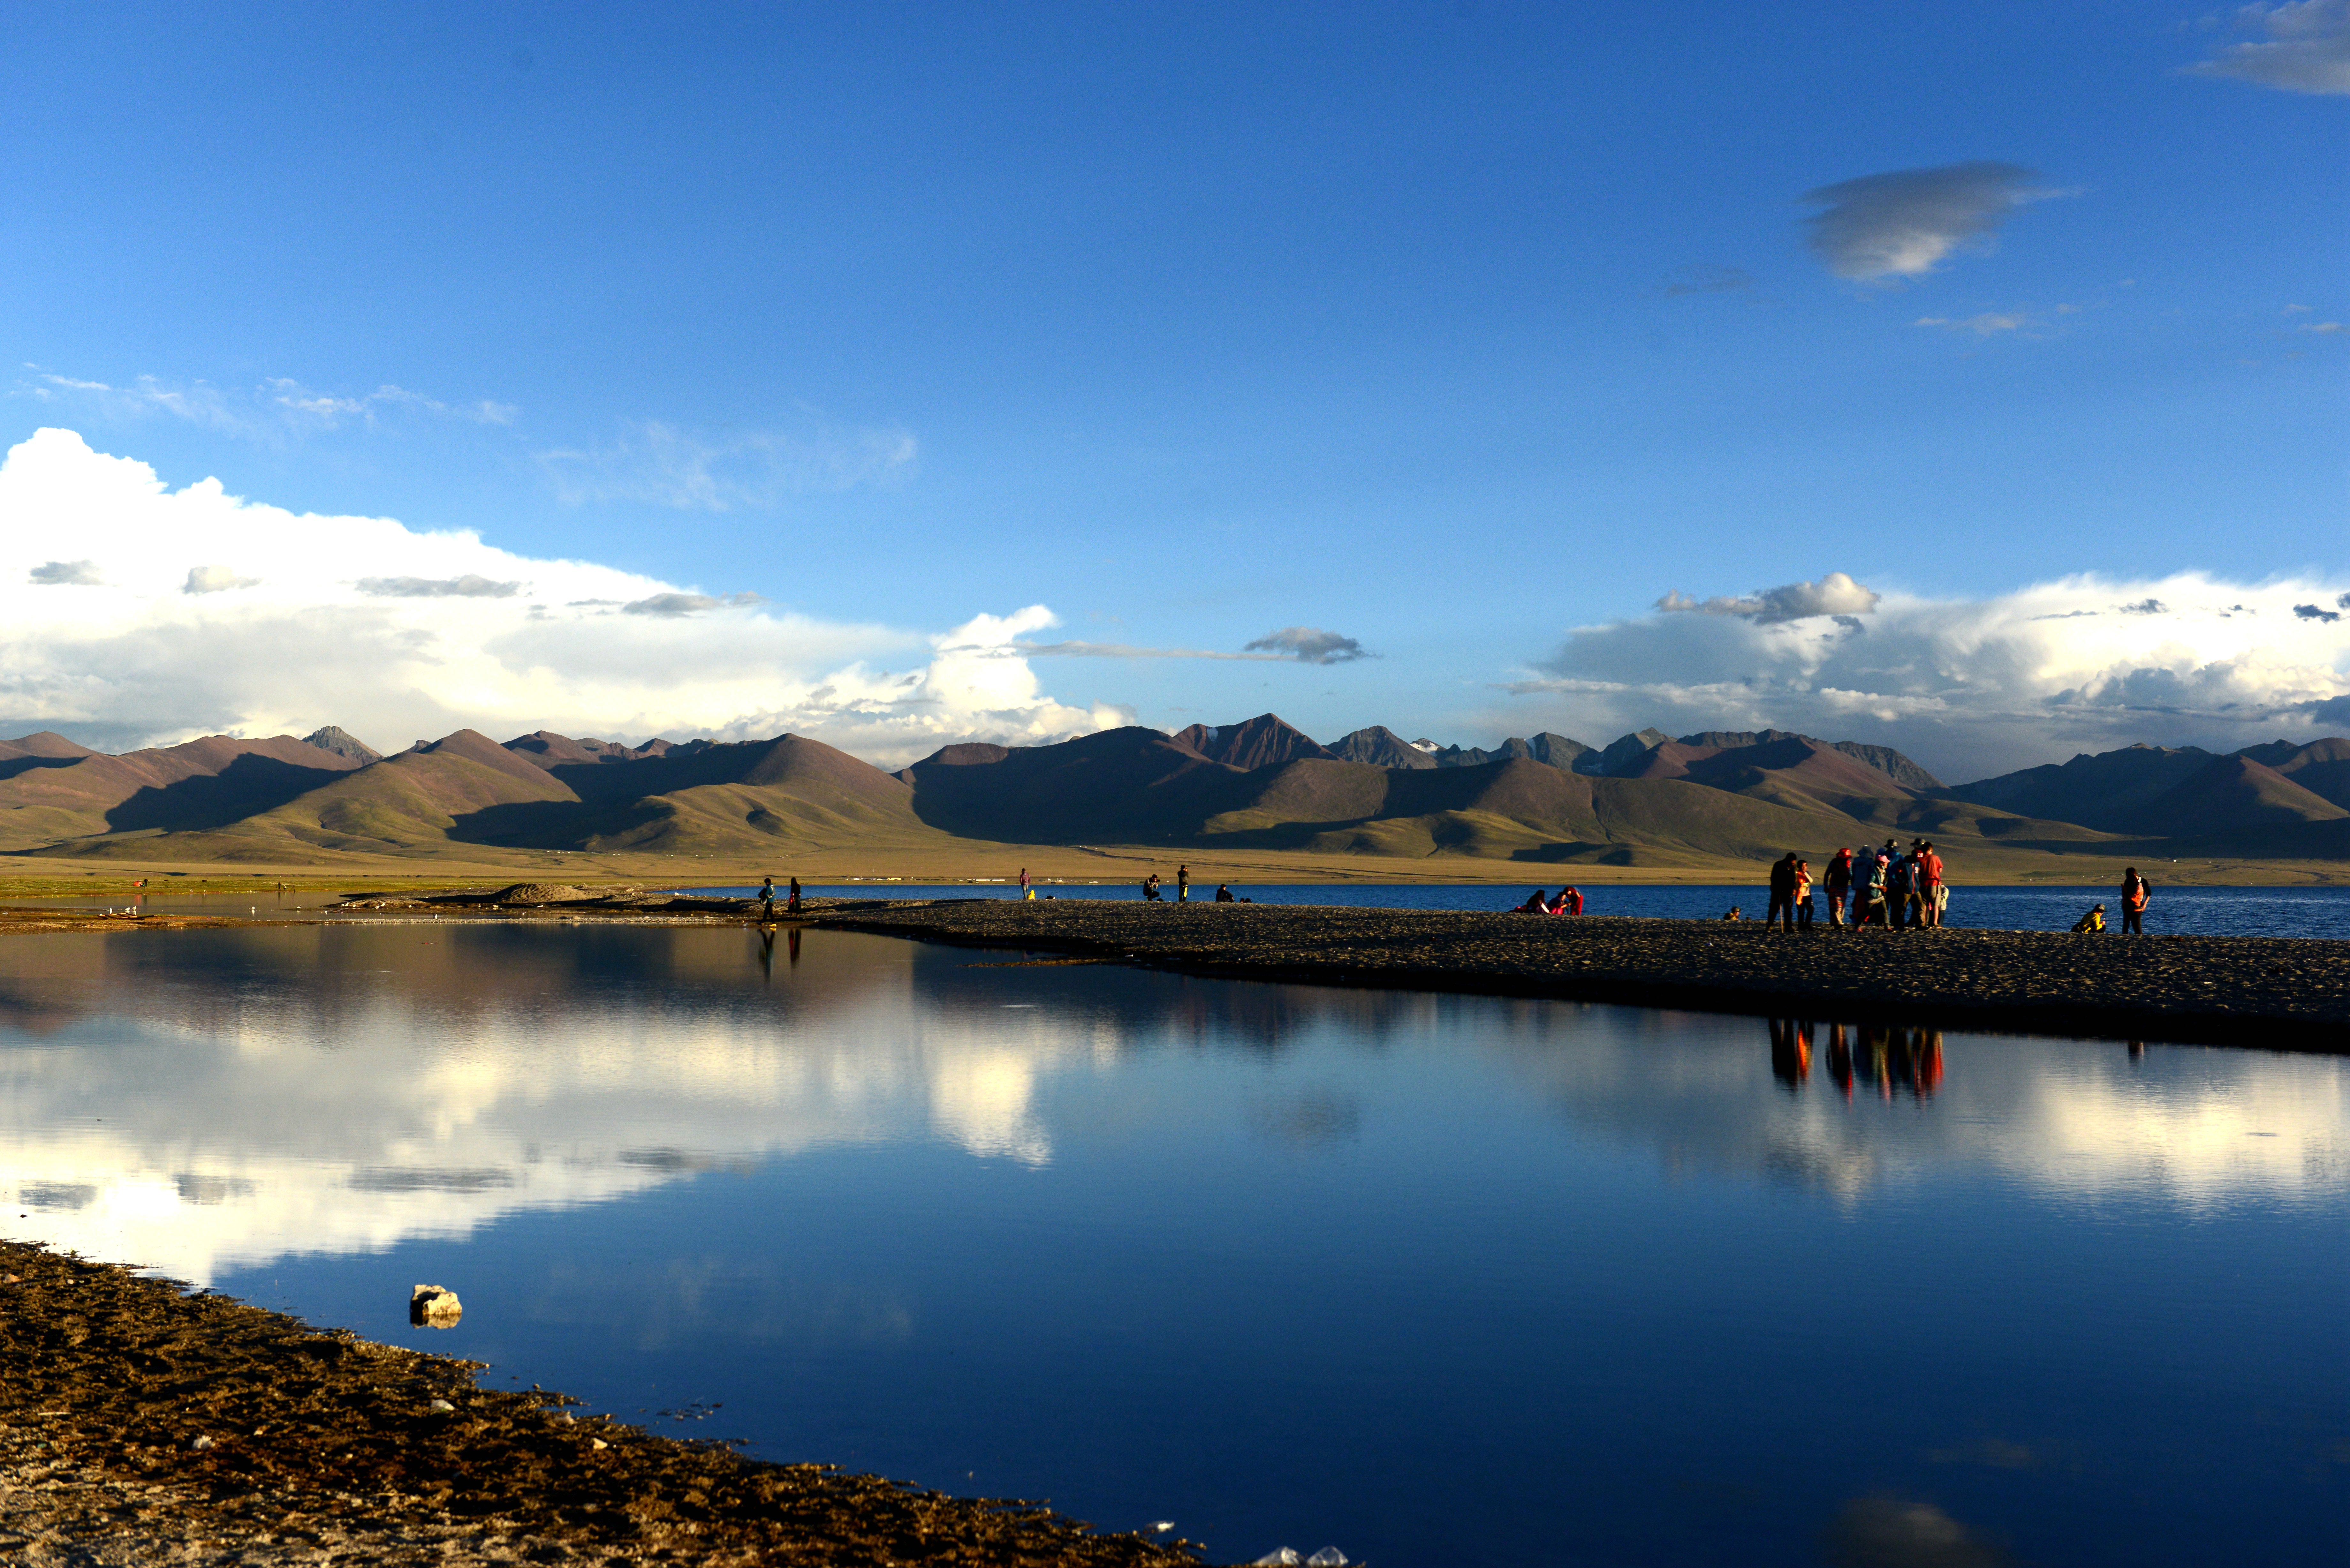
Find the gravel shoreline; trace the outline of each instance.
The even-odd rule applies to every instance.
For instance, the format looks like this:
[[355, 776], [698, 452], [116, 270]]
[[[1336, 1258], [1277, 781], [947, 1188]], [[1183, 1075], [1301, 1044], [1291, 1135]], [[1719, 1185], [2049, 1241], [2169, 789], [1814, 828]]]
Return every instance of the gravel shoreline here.
[[808, 924], [952, 943], [1128, 961], [1207, 976], [1549, 997], [1671, 1008], [1996, 1032], [2350, 1053], [2350, 942], [2318, 940], [2095, 935], [1947, 929], [1924, 932], [1820, 928], [1784, 935], [1758, 923], [1333, 908], [995, 898], [873, 906], [842, 902], [812, 911]]
[[563, 1395], [479, 1388], [473, 1363], [316, 1330], [288, 1316], [32, 1245], [0, 1241], [0, 1556], [34, 1564], [609, 1563], [675, 1561], [708, 1564], [1013, 1564], [1043, 1568], [1170, 1568], [1197, 1563], [1176, 1543], [1101, 1533], [1024, 1502], [961, 1499], [821, 1466], [769, 1464], [599, 1419], [575, 1419]]

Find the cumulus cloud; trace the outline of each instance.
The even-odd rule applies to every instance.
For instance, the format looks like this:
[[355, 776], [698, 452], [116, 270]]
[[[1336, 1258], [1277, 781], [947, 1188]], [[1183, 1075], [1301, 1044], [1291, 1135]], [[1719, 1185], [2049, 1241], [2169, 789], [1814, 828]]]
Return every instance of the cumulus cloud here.
[[2322, 607], [2350, 604], [2341, 584], [2289, 578], [2248, 585], [2189, 572], [2152, 582], [2077, 576], [1983, 599], [1933, 598], [1890, 590], [1878, 594], [1839, 574], [1782, 590], [1700, 601], [1669, 595], [1653, 614], [1574, 629], [1563, 646], [1507, 691], [1547, 704], [1539, 717], [1518, 711], [1503, 722], [1543, 725], [1594, 742], [1651, 724], [1669, 730], [1779, 728], [1897, 745], [1952, 783], [2139, 742], [2230, 750], [2257, 742], [2341, 732], [2350, 719], [2350, 622]]
[[2191, 74], [2229, 78], [2282, 90], [2320, 95], [2350, 94], [2350, 0], [2301, 0], [2297, 3], [2245, 5], [2236, 15], [2240, 24], [2256, 27], [2267, 34], [2267, 42], [2238, 42], [2221, 47], [2209, 58], [2185, 68]]
[[1248, 651], [1267, 653], [1312, 664], [1324, 665], [1357, 660], [1369, 656], [1357, 639], [1320, 628], [1295, 626], [1271, 632], [1244, 645]]
[[568, 503], [639, 501], [682, 510], [723, 511], [771, 507], [792, 494], [845, 491], [858, 485], [895, 483], [911, 473], [920, 452], [915, 437], [901, 429], [822, 425], [805, 431], [755, 431], [718, 437], [698, 435], [664, 423], [650, 422], [634, 426], [615, 441], [598, 447], [553, 449], [536, 454], [541, 471], [560, 498]]
[[1855, 616], [1874, 610], [1882, 597], [1843, 572], [1830, 572], [1815, 582], [1801, 582], [1760, 590], [1741, 597], [1714, 597], [1701, 601], [1670, 591], [1656, 602], [1655, 609], [1666, 613], [1689, 613], [1742, 617], [1765, 624], [1827, 616]]
[[[1128, 722], [1122, 709], [1066, 706], [1045, 694], [1013, 643], [1055, 621], [1042, 606], [927, 636], [898, 628], [826, 622], [593, 563], [526, 558], [489, 545], [471, 532], [423, 533], [388, 518], [303, 516], [228, 494], [215, 480], [171, 491], [144, 462], [97, 453], [71, 431], [42, 429], [0, 462], [0, 735], [51, 728], [107, 749], [180, 740], [200, 732], [299, 733], [334, 722], [385, 746], [470, 725], [500, 737], [541, 727], [628, 739], [702, 734], [738, 741], [794, 730], [882, 763], [906, 762], [951, 740], [1034, 742]], [[234, 592], [188, 592], [216, 562], [267, 562], [265, 576]], [[46, 561], [31, 546], [67, 535], [87, 543], [88, 561]], [[691, 610], [628, 609], [667, 603]]]
[[258, 586], [259, 579], [240, 576], [232, 567], [219, 565], [191, 566], [181, 589], [183, 593], [192, 595], [214, 593]]
[[1918, 277], [1932, 271], [1956, 250], [1988, 250], [1998, 226], [2019, 205], [2063, 193], [2032, 187], [2033, 171], [2004, 162], [1971, 161], [1945, 166], [1886, 171], [1821, 187], [1805, 193], [1804, 201], [1823, 209], [1807, 219], [1810, 246], [1835, 276], [1860, 281]]

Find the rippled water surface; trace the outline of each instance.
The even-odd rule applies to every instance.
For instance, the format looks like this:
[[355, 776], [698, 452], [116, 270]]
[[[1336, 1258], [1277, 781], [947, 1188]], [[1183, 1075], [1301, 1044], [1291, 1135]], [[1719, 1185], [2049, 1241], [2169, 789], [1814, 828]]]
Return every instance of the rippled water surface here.
[[[1376, 1564], [2334, 1563], [2350, 1512], [2350, 1075], [2339, 1058], [1816, 1027], [1568, 1004], [1220, 982], [819, 931], [772, 943], [739, 928], [535, 928], [424, 923], [17, 937], [0, 944], [0, 1140], [9, 1233], [146, 1264], [324, 1323], [490, 1361], [486, 1380], [564, 1387], [631, 1420], [960, 1490], [1039, 1497], [1111, 1528], [1171, 1519], [1222, 1563], [1332, 1544]], [[458, 1291], [465, 1316], [445, 1334], [407, 1324], [405, 1301], [421, 1281]]]

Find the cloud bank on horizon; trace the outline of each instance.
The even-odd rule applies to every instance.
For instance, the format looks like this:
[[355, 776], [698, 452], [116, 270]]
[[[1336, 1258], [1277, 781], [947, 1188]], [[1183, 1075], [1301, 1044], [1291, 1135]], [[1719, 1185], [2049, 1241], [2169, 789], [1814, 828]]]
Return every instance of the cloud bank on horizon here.
[[228, 494], [215, 480], [171, 492], [145, 462], [94, 452], [78, 433], [51, 427], [9, 451], [0, 479], [0, 724], [8, 734], [48, 727], [105, 749], [171, 742], [213, 731], [259, 735], [339, 724], [387, 750], [470, 725], [503, 738], [542, 727], [621, 739], [700, 734], [739, 741], [793, 730], [880, 762], [906, 762], [951, 741], [1037, 742], [1130, 722], [1118, 708], [1067, 706], [1048, 696], [1014, 644], [1055, 621], [1042, 605], [924, 637], [888, 628], [833, 623], [760, 607], [754, 595], [708, 593], [585, 561], [532, 559], [488, 545], [472, 532], [425, 533], [388, 518], [304, 516]]
[[1560, 728], [1593, 742], [1650, 723], [1671, 730], [1777, 728], [1895, 744], [1954, 783], [2091, 751], [2144, 742], [2229, 750], [2262, 741], [2350, 732], [2350, 585], [2289, 577], [2242, 585], [2192, 572], [2144, 581], [2080, 575], [1981, 600], [1940, 599], [1869, 587], [1841, 572], [1816, 580], [1700, 600], [1669, 592], [1648, 617], [1578, 628], [1511, 692], [1554, 701]]

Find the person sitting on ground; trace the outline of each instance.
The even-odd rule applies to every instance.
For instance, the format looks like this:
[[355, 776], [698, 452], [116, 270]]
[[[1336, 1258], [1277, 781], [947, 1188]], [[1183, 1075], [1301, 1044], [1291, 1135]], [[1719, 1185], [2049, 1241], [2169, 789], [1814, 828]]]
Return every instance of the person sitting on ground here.
[[1548, 909], [1547, 895], [1544, 889], [1536, 888], [1526, 902], [1517, 907], [1514, 912], [1546, 913]]
[[1235, 901], [1232, 892], [1227, 884], [1219, 884], [1215, 892], [1213, 901], [1220, 902], [1232, 902]]
[[2102, 933], [2105, 929], [2105, 908], [2101, 903], [2095, 905], [2071, 928], [2074, 934], [2091, 933]]
[[2150, 883], [2141, 877], [2135, 867], [2126, 867], [2122, 888], [2123, 934], [2143, 934], [2142, 918], [2150, 896]]
[[1555, 901], [1554, 912], [1562, 912], [1570, 916], [1579, 916], [1583, 910], [1584, 898], [1576, 888], [1571, 886], [1562, 889]]
[[1725, 922], [1743, 922], [1742, 907], [1734, 906], [1720, 919]]
[[1159, 877], [1153, 873], [1146, 876], [1141, 885], [1143, 898], [1145, 901], [1159, 901], [1160, 897]]

